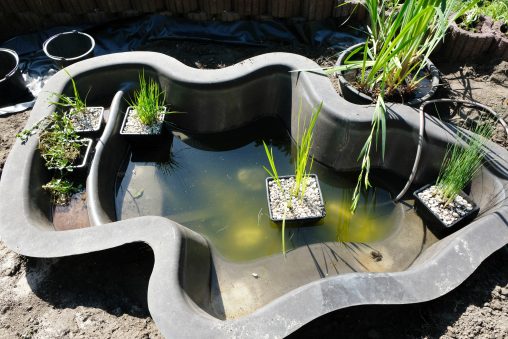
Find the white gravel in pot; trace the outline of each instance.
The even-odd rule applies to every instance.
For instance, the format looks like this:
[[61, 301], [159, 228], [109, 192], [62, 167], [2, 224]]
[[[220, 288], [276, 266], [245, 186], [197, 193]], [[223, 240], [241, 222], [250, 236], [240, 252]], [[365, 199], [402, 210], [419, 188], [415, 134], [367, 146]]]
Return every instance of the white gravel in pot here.
[[423, 191], [418, 193], [418, 196], [423, 203], [446, 225], [450, 225], [465, 216], [473, 210], [474, 206], [459, 194], [448, 206], [439, 189], [436, 185], [432, 185]]
[[70, 119], [73, 125], [76, 132], [88, 131], [92, 131], [100, 129], [103, 107], [87, 107], [86, 110], [77, 112], [73, 109], [71, 110]]
[[157, 134], [161, 133], [162, 123], [164, 120], [164, 113], [159, 114], [158, 118], [158, 122], [151, 125], [146, 125], [141, 122], [138, 117], [137, 113], [135, 109], [129, 108], [127, 112], [127, 117], [123, 128], [122, 133], [129, 134]]
[[[282, 190], [273, 179], [268, 182], [269, 200], [270, 207], [272, 211], [272, 215], [274, 219], [283, 220], [285, 210], [286, 212], [285, 219], [289, 220], [311, 218], [319, 218], [324, 216], [324, 203], [322, 200], [318, 184], [315, 177], [309, 177], [307, 180], [307, 186], [303, 198], [291, 196], [290, 192], [292, 191], [295, 184], [295, 177], [290, 177], [288, 178], [280, 178]], [[291, 199], [291, 204], [286, 203]]]

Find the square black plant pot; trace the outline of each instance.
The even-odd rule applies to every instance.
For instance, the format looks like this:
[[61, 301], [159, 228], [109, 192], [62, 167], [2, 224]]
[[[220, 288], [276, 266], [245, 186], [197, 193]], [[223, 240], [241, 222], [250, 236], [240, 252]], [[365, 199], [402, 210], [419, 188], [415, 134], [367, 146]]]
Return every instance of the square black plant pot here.
[[471, 222], [478, 214], [480, 209], [474, 201], [468, 195], [462, 192], [458, 195], [472, 205], [472, 209], [464, 213], [466, 214], [459, 216], [456, 220], [451, 223], [446, 223], [420, 198], [419, 194], [425, 191], [432, 186], [432, 184], [428, 184], [417, 190], [412, 194], [415, 200], [414, 207], [417, 213], [422, 219], [427, 227], [436, 235], [442, 237], [451, 234]]
[[[91, 159], [92, 153], [92, 147], [93, 143], [92, 139], [88, 138], [84, 138], [77, 141], [83, 145], [80, 148], [80, 156], [76, 159], [75, 164], [68, 167], [68, 168], [75, 176], [79, 176], [87, 173], [88, 165]], [[55, 168], [50, 167], [49, 170], [54, 171], [61, 171], [61, 169]]]
[[122, 125], [119, 133], [128, 140], [131, 146], [132, 152], [131, 160], [135, 162], [165, 162], [169, 160], [173, 136], [168, 132], [164, 121], [166, 109], [165, 106], [159, 115], [159, 123], [151, 128], [146, 127], [146, 131], [134, 132], [136, 131], [129, 131], [127, 125], [129, 119], [136, 113], [132, 107], [128, 107], [127, 111], [124, 117]]
[[[302, 223], [314, 222], [325, 217], [326, 213], [324, 202], [317, 175], [311, 173], [308, 180], [306, 189], [303, 200], [298, 197], [292, 199], [292, 207], [289, 209], [290, 213], [286, 215], [285, 222]], [[281, 192], [274, 178], [270, 177], [266, 178], [266, 188], [269, 216], [272, 221], [277, 222], [283, 222], [284, 215], [281, 209], [286, 205], [291, 195], [287, 193], [289, 188], [295, 177], [293, 174], [289, 176], [280, 176], [279, 178], [286, 194], [281, 200], [280, 195]]]
[[75, 132], [83, 136], [97, 136], [103, 124], [104, 107], [100, 106], [91, 106], [87, 108], [86, 116], [82, 119], [78, 119], [72, 112], [74, 109], [71, 110], [70, 116], [74, 127]]

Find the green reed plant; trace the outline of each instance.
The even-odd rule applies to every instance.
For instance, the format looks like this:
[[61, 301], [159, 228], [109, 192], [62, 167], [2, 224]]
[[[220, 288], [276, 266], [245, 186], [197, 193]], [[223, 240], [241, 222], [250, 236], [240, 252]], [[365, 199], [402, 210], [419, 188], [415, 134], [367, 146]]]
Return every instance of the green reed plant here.
[[447, 204], [453, 201], [457, 196], [466, 186], [477, 172], [483, 163], [484, 153], [484, 146], [487, 140], [491, 138], [493, 131], [492, 125], [485, 123], [479, 125], [473, 129], [474, 134], [467, 142], [465, 148], [457, 143], [449, 147], [445, 156], [445, 159], [442, 164], [436, 184], [441, 192], [443, 197]]
[[166, 96], [165, 91], [162, 91], [158, 83], [151, 78], [147, 81], [143, 70], [139, 75], [139, 90], [134, 91], [134, 100], [129, 101], [129, 105], [133, 107], [136, 111], [137, 116], [141, 123], [148, 126], [157, 123], [159, 115], [162, 113]]
[[358, 157], [361, 164], [361, 168], [351, 205], [351, 210], [354, 214], [359, 201], [361, 190], [367, 189], [371, 186], [369, 181], [370, 167], [370, 156], [373, 144], [377, 144], [381, 136], [381, 155], [384, 160], [386, 133], [386, 109], [385, 100], [398, 98], [403, 100], [405, 94], [411, 93], [425, 76], [421, 73], [427, 65], [428, 58], [439, 42], [445, 35], [450, 23], [450, 17], [461, 15], [467, 8], [456, 14], [451, 14], [457, 0], [421, 0], [405, 1], [401, 4], [396, 0], [365, 0], [363, 4], [367, 10], [370, 18], [366, 43], [352, 51], [346, 58], [343, 65], [327, 68], [326, 72], [333, 73], [338, 71], [359, 70], [355, 82], [356, 87], [361, 91], [373, 97], [376, 104], [373, 114], [371, 131]]
[[72, 113], [85, 112], [87, 108], [86, 99], [82, 99], [80, 95], [75, 81], [68, 71], [64, 69], [65, 72], [70, 78], [73, 90], [73, 96], [67, 96], [63, 94], [53, 93], [58, 99], [56, 102], [49, 102], [52, 104], [62, 107], [66, 108], [70, 108]]

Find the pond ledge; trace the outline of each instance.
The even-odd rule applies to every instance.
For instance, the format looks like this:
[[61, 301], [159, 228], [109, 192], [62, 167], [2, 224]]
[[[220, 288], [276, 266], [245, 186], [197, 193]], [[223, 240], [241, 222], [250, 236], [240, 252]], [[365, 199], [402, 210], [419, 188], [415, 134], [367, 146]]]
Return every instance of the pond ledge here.
[[[0, 183], [0, 238], [12, 250], [23, 255], [45, 258], [67, 256], [103, 250], [134, 242], [144, 242], [153, 249], [155, 261], [148, 289], [148, 304], [151, 315], [164, 336], [169, 338], [236, 337], [241, 338], [284, 337], [319, 316], [349, 306], [371, 304], [401, 304], [423, 302], [440, 297], [458, 286], [491, 254], [508, 243], [508, 207], [507, 202], [508, 152], [493, 143], [486, 144], [488, 164], [481, 172], [482, 179], [473, 182], [472, 193], [484, 203], [481, 215], [472, 223], [426, 249], [406, 271], [390, 273], [353, 273], [320, 279], [300, 287], [247, 315], [235, 319], [220, 320], [207, 308], [209, 283], [214, 257], [204, 237], [164, 217], [151, 216], [115, 221], [114, 202], [110, 200], [111, 178], [103, 174], [108, 148], [123, 143], [116, 138], [118, 117], [123, 107], [122, 94], [135, 83], [140, 67], [158, 76], [161, 85], [170, 87], [168, 100], [189, 112], [181, 117], [178, 125], [198, 133], [208, 133], [237, 128], [265, 115], [279, 115], [292, 131], [296, 131], [297, 112], [301, 99], [304, 113], [323, 100], [324, 104], [316, 127], [315, 146], [312, 151], [317, 160], [338, 170], [357, 169], [356, 157], [369, 131], [373, 106], [359, 106], [346, 102], [336, 93], [327, 77], [320, 71], [301, 73], [287, 71], [319, 68], [314, 62], [301, 56], [283, 53], [272, 53], [259, 56], [220, 70], [199, 70], [187, 67], [171, 57], [151, 52], [128, 52], [98, 57], [72, 65], [67, 69], [83, 88], [92, 87], [91, 98], [103, 96], [112, 98], [108, 123], [97, 147], [87, 182], [91, 227], [56, 233], [44, 209], [44, 194], [40, 188], [40, 160], [36, 151], [36, 138], [31, 138], [24, 146], [17, 140], [7, 160]], [[384, 161], [375, 153], [372, 160], [373, 168], [384, 168], [404, 177], [410, 173], [417, 143], [418, 115], [414, 109], [398, 104], [389, 106], [387, 153]], [[415, 181], [425, 183], [436, 175], [448, 143], [454, 142], [454, 127], [428, 116], [422, 164]], [[61, 70], [49, 80], [38, 99], [28, 122], [29, 126], [53, 111], [55, 107], [47, 105], [49, 93], [69, 91], [71, 81]], [[224, 112], [236, 112], [225, 119]]]

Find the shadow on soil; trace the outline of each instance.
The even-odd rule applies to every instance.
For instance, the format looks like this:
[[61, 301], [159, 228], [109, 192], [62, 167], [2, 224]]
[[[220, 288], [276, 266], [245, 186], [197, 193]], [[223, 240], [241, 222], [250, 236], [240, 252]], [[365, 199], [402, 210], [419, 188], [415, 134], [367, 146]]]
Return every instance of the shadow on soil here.
[[491, 255], [460, 287], [446, 295], [430, 302], [408, 305], [381, 305], [359, 306], [349, 308], [330, 313], [315, 320], [306, 325], [288, 337], [292, 339], [327, 337], [354, 338], [414, 338], [427, 337], [436, 338], [446, 333], [447, 327], [453, 325], [465, 311], [469, 305], [475, 305], [481, 307], [491, 299], [491, 293], [497, 285], [505, 287], [508, 283], [508, 245]]
[[143, 318], [149, 316], [147, 304], [147, 289], [154, 262], [154, 257], [151, 248], [141, 243], [134, 243], [104, 251], [55, 259], [27, 258], [27, 280], [33, 292], [40, 298], [57, 308], [73, 308], [80, 306], [99, 308], [109, 313], [117, 316], [125, 314]]

